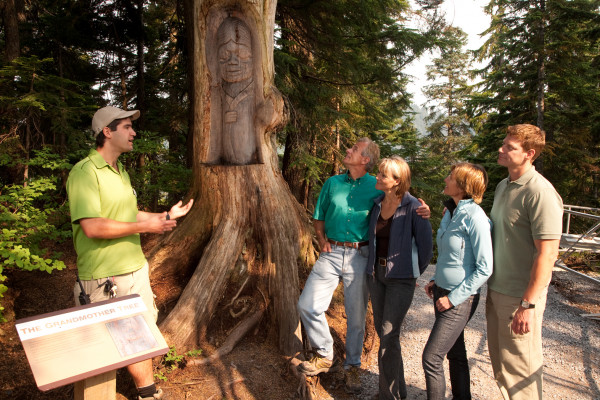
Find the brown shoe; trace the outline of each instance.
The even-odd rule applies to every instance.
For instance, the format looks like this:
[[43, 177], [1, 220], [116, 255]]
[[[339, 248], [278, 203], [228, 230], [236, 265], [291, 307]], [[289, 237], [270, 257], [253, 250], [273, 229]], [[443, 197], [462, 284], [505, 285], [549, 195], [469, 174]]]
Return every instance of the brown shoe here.
[[333, 360], [330, 360], [317, 354], [315, 354], [312, 358], [307, 361], [302, 362], [299, 366], [298, 370], [306, 375], [311, 376], [317, 375], [324, 372], [329, 372], [333, 365]]
[[345, 370], [344, 379], [346, 393], [356, 393], [360, 392], [361, 388], [361, 383], [359, 375], [360, 369], [355, 366], [350, 366], [350, 368]]

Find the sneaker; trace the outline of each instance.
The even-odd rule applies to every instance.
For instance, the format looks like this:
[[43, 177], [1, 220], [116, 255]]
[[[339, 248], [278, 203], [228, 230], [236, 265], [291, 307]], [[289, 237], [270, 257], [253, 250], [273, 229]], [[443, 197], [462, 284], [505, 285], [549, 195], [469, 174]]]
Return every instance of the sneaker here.
[[143, 397], [143, 398], [139, 396], [136, 398], [139, 400], [159, 400], [163, 399], [164, 400], [163, 393], [162, 389], [158, 389], [156, 393], [151, 397]]
[[359, 368], [355, 366], [349, 366], [351, 367], [345, 370], [344, 378], [345, 388], [346, 392], [351, 393], [358, 393], [361, 389], [361, 384], [359, 374]]
[[329, 372], [333, 365], [333, 360], [330, 360], [317, 354], [315, 354], [310, 360], [302, 362], [299, 366], [298, 370], [306, 375], [311, 376], [317, 375], [324, 372]]

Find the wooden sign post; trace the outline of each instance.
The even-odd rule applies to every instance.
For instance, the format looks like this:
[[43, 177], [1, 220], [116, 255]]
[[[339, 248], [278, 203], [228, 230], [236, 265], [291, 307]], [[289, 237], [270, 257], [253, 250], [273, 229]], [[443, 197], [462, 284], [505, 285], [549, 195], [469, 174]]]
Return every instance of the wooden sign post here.
[[37, 385], [40, 390], [44, 391], [75, 382], [75, 399], [114, 399], [116, 395], [115, 373], [116, 369], [167, 353], [168, 347], [153, 319], [139, 295], [131, 295], [18, 320], [15, 325], [23, 346]]
[[75, 382], [74, 387], [74, 400], [116, 400], [116, 370], [112, 370], [93, 377], [88, 378], [84, 380]]

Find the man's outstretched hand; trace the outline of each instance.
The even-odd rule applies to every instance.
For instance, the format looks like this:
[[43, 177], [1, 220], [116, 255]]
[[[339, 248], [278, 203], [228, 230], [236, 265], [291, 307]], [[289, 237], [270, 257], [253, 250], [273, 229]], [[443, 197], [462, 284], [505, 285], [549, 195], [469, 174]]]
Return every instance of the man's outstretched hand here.
[[181, 200], [171, 208], [168, 214], [170, 219], [176, 219], [183, 216], [187, 214], [191, 208], [193, 204], [193, 199], [190, 199], [187, 204], [183, 205], [182, 201]]

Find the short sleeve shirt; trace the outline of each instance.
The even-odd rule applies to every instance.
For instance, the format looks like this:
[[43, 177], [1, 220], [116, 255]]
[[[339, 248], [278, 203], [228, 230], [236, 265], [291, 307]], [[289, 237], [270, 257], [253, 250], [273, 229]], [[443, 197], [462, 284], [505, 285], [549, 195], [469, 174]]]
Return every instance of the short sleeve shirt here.
[[84, 218], [105, 218], [125, 222], [136, 222], [137, 211], [137, 201], [128, 175], [120, 162], [118, 165], [118, 172], [110, 166], [96, 150], [92, 150], [89, 156], [79, 162], [72, 168], [67, 181], [67, 190], [70, 208], [74, 244], [77, 254], [77, 264], [80, 279], [85, 280], [96, 279], [128, 273], [138, 270], [145, 264], [146, 260], [141, 248], [139, 233], [121, 238], [111, 239], [94, 239], [86, 237], [78, 221]]
[[494, 266], [494, 271], [488, 282], [489, 288], [497, 292], [514, 297], [521, 297], [529, 284], [531, 271], [537, 252], [534, 241], [560, 239], [562, 232], [563, 203], [561, 198], [549, 181], [548, 181], [532, 167], [523, 176], [512, 182], [507, 178], [500, 182], [495, 191], [493, 207], [490, 214], [493, 224], [492, 236], [493, 240]]
[[373, 206], [373, 200], [383, 193], [375, 188], [376, 179], [368, 173], [355, 180], [347, 173], [329, 178], [324, 184], [319, 196], [313, 215], [313, 219], [324, 221], [325, 234], [329, 238], [337, 241], [352, 242], [368, 241], [368, 228], [370, 212]]

